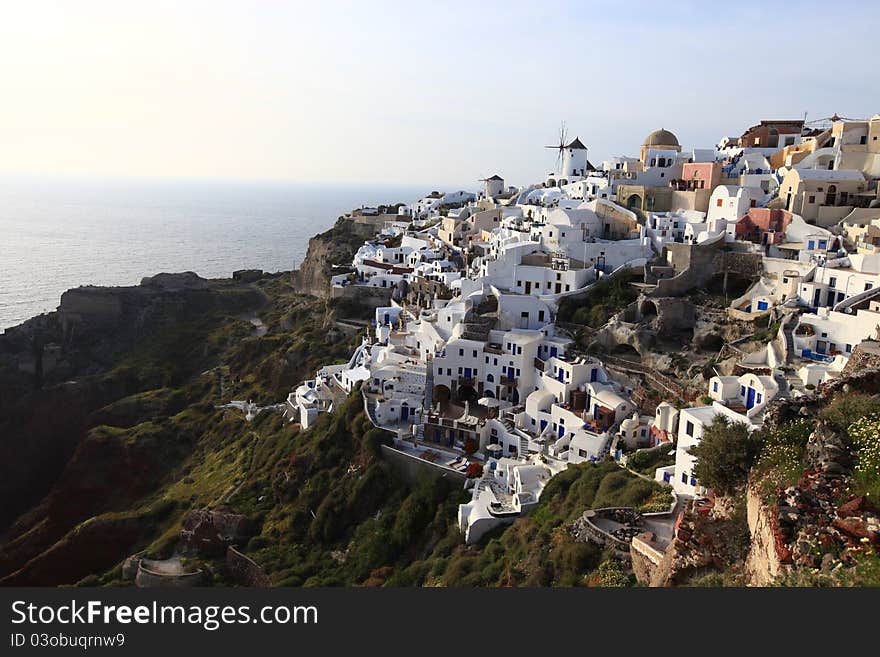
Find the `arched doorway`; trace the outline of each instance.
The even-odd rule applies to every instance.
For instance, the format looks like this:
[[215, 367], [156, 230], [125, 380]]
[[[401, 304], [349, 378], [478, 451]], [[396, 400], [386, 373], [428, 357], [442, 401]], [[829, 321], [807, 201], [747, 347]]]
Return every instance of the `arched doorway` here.
[[658, 315], [658, 309], [656, 303], [649, 299], [644, 299], [641, 303], [639, 309], [642, 321], [650, 321]]
[[434, 402], [439, 402], [440, 404], [444, 404], [448, 403], [451, 397], [451, 392], [449, 387], [445, 385], [441, 384], [434, 387], [432, 393], [432, 398]]
[[828, 187], [828, 191], [826, 195], [826, 205], [832, 206], [836, 204], [836, 191], [837, 193], [836, 185], [831, 185]]
[[457, 396], [458, 401], [462, 403], [467, 402], [476, 402], [479, 397], [477, 391], [472, 386], [466, 385], [458, 387]]
[[626, 203], [626, 207], [631, 210], [634, 209], [640, 209], [642, 204], [642, 198], [637, 194], [631, 194], [628, 198]]

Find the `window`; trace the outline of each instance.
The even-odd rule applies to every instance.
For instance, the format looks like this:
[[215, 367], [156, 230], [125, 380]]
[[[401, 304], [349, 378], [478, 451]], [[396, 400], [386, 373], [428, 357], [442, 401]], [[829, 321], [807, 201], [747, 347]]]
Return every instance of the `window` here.
[[808, 203], [810, 204], [814, 204], [815, 202], [815, 195], [810, 195], [808, 198]]
[[866, 283], [864, 289], [866, 291], [870, 290], [873, 286], [872, 283]]
[[682, 473], [681, 478], [682, 483], [687, 484], [688, 480], [687, 473]]
[[723, 200], [719, 198], [718, 200], [717, 198], [716, 206], [718, 207], [722, 207], [723, 205]]
[[789, 279], [787, 277], [783, 277], [783, 284], [787, 284], [789, 283]]
[[846, 351], [847, 353], [851, 353], [852, 351], [852, 345], [850, 344], [846, 344]]
[[693, 422], [689, 421], [687, 421], [685, 430], [687, 435], [691, 437], [693, 437], [694, 433], [694, 426]]
[[741, 386], [740, 389], [740, 394], [741, 396], [745, 396], [745, 391], [746, 393], [745, 386]]
[[762, 395], [761, 393], [757, 393], [756, 400], [757, 404], [760, 404], [762, 401]]
[[[836, 277], [830, 277], [828, 283], [829, 287], [836, 287]], [[822, 243], [820, 241], [820, 247]]]
[[713, 382], [713, 392], [718, 392], [718, 382]]
[[541, 310], [539, 310], [538, 315], [538, 320], [540, 321], [544, 321], [545, 313], [545, 311]]

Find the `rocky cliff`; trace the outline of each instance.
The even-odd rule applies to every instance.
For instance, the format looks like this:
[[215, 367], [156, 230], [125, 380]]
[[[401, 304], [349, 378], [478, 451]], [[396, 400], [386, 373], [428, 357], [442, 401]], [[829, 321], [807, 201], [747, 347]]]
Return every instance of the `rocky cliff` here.
[[293, 274], [293, 282], [298, 292], [320, 297], [328, 296], [330, 288], [329, 281], [335, 270], [348, 271], [354, 255], [364, 242], [375, 237], [377, 227], [370, 223], [360, 222], [351, 217], [340, 217], [333, 228], [310, 239], [306, 256], [300, 266]]
[[[5, 456], [0, 462], [0, 529], [5, 529], [16, 516], [45, 495], [96, 421], [91, 415], [128, 396], [178, 383], [196, 367], [211, 360], [206, 345], [197, 345], [198, 327], [261, 306], [265, 296], [256, 288], [184, 275], [187, 284], [162, 285], [146, 278], [145, 285], [126, 287], [81, 287], [64, 293], [58, 310], [7, 330], [0, 338], [0, 448]], [[126, 421], [124, 406], [108, 410], [122, 424], [136, 421], [145, 408], [136, 409]], [[175, 279], [165, 274], [160, 280], [167, 284]], [[146, 407], [160, 402], [144, 400]]]

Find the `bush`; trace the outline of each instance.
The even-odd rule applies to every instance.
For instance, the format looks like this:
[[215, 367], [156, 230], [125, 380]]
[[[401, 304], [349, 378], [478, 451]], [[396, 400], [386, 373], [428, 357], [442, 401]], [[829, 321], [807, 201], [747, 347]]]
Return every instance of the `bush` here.
[[856, 462], [854, 473], [855, 493], [863, 494], [876, 504], [880, 501], [880, 414], [874, 414], [860, 418], [850, 425], [848, 432], [852, 440], [856, 456]]
[[694, 474], [704, 486], [710, 487], [722, 494], [732, 494], [746, 483], [749, 471], [760, 449], [760, 443], [757, 437], [751, 435], [746, 425], [740, 422], [732, 422], [725, 416], [719, 414], [705, 430], [701, 442], [690, 449], [690, 453], [698, 459], [694, 468]]
[[592, 585], [603, 587], [625, 587], [633, 585], [631, 579], [624, 571], [620, 563], [614, 560], [609, 559], [602, 562], [597, 569], [595, 575], [591, 581]]
[[858, 392], [843, 393], [839, 391], [827, 406], [820, 412], [820, 417], [824, 419], [840, 432], [844, 434], [855, 421], [865, 416], [880, 412], [880, 399]]
[[761, 474], [764, 495], [769, 495], [778, 487], [786, 487], [797, 482], [803, 470], [803, 455], [807, 441], [813, 429], [813, 424], [805, 419], [798, 419], [768, 433], [763, 433], [761, 437], [763, 444], [754, 468]]

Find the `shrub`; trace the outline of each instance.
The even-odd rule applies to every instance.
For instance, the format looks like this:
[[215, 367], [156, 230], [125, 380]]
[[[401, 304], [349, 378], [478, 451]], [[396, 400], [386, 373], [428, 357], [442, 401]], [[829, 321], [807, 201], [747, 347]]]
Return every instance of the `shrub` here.
[[719, 414], [705, 430], [701, 442], [690, 449], [690, 453], [697, 458], [693, 473], [704, 485], [712, 488], [722, 494], [732, 494], [746, 482], [750, 468], [759, 450], [760, 444], [756, 436], [752, 436], [745, 424], [740, 422], [732, 422], [725, 416]]
[[592, 585], [603, 587], [624, 587], [631, 586], [632, 582], [630, 577], [624, 572], [620, 563], [614, 560], [609, 559], [602, 562], [597, 569], [594, 576], [591, 580]]
[[845, 432], [857, 420], [865, 416], [880, 412], [880, 399], [858, 392], [852, 392], [846, 393], [838, 392], [827, 406], [821, 411], [820, 416], [828, 422], [841, 433]]
[[766, 496], [779, 487], [784, 487], [794, 484], [800, 477], [803, 470], [802, 460], [806, 443], [813, 429], [813, 423], [805, 419], [798, 419], [761, 436], [763, 443], [760, 453], [755, 465], [757, 471], [761, 473], [762, 485]]
[[856, 457], [856, 464], [854, 470], [854, 482], [856, 486], [856, 493], [863, 493], [875, 503], [880, 499], [880, 414], [876, 413], [857, 419], [847, 430], [852, 441]]

